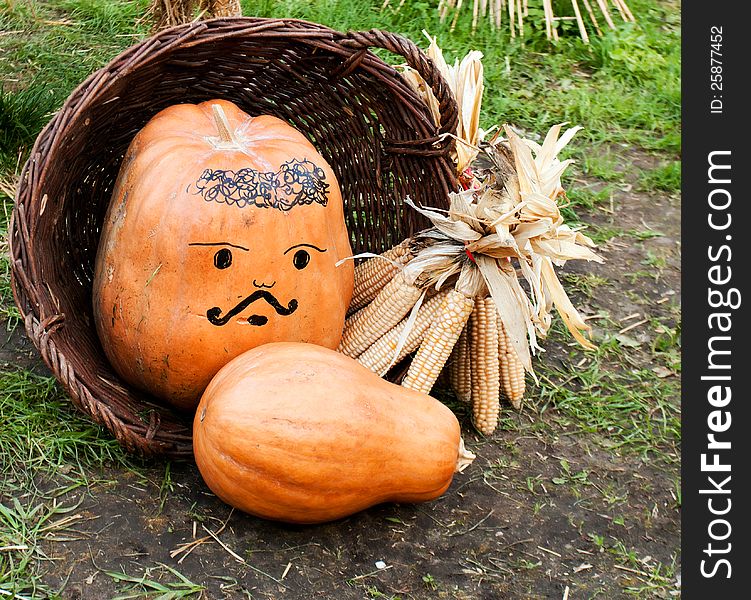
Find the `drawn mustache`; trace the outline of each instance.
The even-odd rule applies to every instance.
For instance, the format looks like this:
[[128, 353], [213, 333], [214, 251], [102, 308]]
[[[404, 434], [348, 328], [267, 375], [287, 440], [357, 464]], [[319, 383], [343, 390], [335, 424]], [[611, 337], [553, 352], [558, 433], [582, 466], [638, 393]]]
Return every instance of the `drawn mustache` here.
[[[209, 321], [213, 324], [219, 326], [225, 325], [233, 317], [244, 310], [251, 304], [257, 300], [264, 299], [268, 304], [272, 306], [279, 315], [286, 316], [291, 314], [298, 308], [298, 302], [295, 298], [291, 300], [285, 308], [271, 293], [265, 290], [257, 290], [240, 302], [223, 316], [221, 316], [222, 309], [217, 306], [210, 309], [206, 313]], [[260, 315], [253, 315], [247, 319], [249, 324], [259, 326], [265, 325], [268, 321], [267, 317]]]

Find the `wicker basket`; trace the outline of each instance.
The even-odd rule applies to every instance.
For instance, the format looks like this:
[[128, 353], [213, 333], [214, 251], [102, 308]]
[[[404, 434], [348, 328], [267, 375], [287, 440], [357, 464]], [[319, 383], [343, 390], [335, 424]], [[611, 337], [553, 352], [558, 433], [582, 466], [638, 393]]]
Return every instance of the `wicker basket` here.
[[[120, 380], [105, 358], [92, 321], [91, 282], [100, 228], [124, 151], [137, 131], [156, 113], [171, 104], [226, 97], [251, 114], [272, 114], [286, 120], [306, 134], [336, 171], [346, 203], [346, 217], [354, 252], [383, 250], [426, 224], [412, 211], [402, 209], [405, 195], [432, 206], [446, 206], [448, 192], [457, 186], [450, 159], [451, 137], [441, 134], [456, 131], [456, 103], [438, 71], [410, 40], [378, 30], [345, 34], [304, 21], [241, 18], [214, 20], [168, 29], [128, 49], [78, 87], [38, 138], [21, 177], [10, 229], [13, 291], [27, 331], [44, 360], [79, 409], [110, 430], [125, 448], [144, 455], [189, 456], [191, 452], [191, 418], [177, 414]], [[437, 129], [424, 102], [405, 83], [396, 70], [371, 52], [376, 47], [400, 55], [423, 75], [441, 104], [442, 123]]]

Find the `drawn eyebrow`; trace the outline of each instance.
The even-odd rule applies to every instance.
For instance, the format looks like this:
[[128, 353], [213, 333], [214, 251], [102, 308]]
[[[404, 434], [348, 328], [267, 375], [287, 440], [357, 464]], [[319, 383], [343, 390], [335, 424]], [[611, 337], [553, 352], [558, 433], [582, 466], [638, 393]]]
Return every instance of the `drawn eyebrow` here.
[[301, 244], [294, 245], [286, 250], [283, 254], [285, 255], [292, 250], [299, 247], [309, 247], [314, 249], [322, 253], [327, 251], [327, 249], [321, 249], [314, 245], [305, 243], [301, 243]]
[[190, 246], [228, 246], [246, 251], [249, 251], [249, 248], [227, 242], [195, 242], [187, 244]]

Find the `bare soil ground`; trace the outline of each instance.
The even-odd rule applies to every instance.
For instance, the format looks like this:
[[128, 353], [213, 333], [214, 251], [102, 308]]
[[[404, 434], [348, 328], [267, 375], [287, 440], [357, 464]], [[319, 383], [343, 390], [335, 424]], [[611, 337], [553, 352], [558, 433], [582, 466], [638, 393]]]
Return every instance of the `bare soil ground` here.
[[[563, 416], [552, 401], [543, 412], [534, 387], [529, 388], [530, 405], [520, 413], [507, 412], [502, 429], [487, 440], [477, 434], [460, 408], [465, 440], [478, 457], [439, 500], [421, 505], [381, 505], [332, 524], [304, 527], [278, 525], [233, 511], [208, 491], [192, 463], [150, 463], [139, 473], [112, 467], [89, 472], [91, 486], [70, 491], [60, 501], [76, 508], [67, 514], [71, 520], [54, 541], [46, 542], [45, 581], [69, 600], [143, 596], [150, 582], [161, 582], [179, 597], [190, 588], [172, 569], [204, 588], [204, 598], [444, 598], [471, 599], [675, 597], [679, 594], [680, 508], [678, 447], [663, 448], [657, 453], [638, 453], [618, 448], [604, 432], [589, 432], [585, 424]], [[650, 347], [657, 334], [650, 324], [656, 320], [677, 326], [680, 298], [680, 211], [678, 198], [637, 191], [629, 179], [615, 190], [612, 203], [582, 215], [583, 221], [623, 231], [653, 231], [662, 234], [639, 239], [619, 234], [601, 247], [605, 264], [569, 264], [563, 273], [596, 275], [606, 281], [587, 294], [574, 293], [575, 303], [587, 315], [606, 315], [625, 341], [628, 361], [605, 366], [615, 369], [655, 368]], [[31, 345], [19, 331], [3, 346], [0, 360], [44, 370]], [[542, 363], [552, 366], [570, 364], [573, 355], [568, 336], [549, 341]], [[620, 148], [620, 161], [632, 173], [656, 163], [651, 156]], [[60, 486], [58, 475], [37, 482], [42, 489]], [[645, 262], [660, 263], [651, 277]], [[679, 373], [661, 373], [665, 377], [679, 378]], [[600, 183], [580, 181], [569, 186]]]

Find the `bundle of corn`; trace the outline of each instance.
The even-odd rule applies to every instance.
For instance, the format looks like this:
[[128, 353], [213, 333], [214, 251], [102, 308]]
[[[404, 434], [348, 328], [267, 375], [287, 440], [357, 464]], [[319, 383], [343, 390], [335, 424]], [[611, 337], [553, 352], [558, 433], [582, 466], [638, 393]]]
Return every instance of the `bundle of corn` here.
[[153, 23], [153, 30], [157, 31], [164, 28], [191, 22], [196, 19], [219, 17], [242, 16], [240, 0], [151, 0], [148, 12]]
[[[465, 339], [458, 347], [449, 368], [451, 384], [458, 396], [471, 402], [476, 427], [483, 433], [490, 433], [496, 428], [500, 396], [506, 397], [513, 406], [519, 408], [524, 392], [524, 371], [533, 374], [531, 355], [541, 349], [537, 339], [546, 337], [552, 321], [552, 307], [556, 308], [575, 339], [586, 348], [593, 347], [585, 335], [588, 327], [566, 294], [553, 268], [571, 259], [602, 260], [592, 249], [594, 245], [589, 238], [564, 223], [556, 200], [566, 197], [560, 185], [560, 176], [570, 161], [558, 161], [556, 156], [578, 129], [573, 127], [558, 140], [561, 125], [551, 129], [542, 146], [523, 140], [509, 127], [504, 128], [507, 139], [482, 146], [483, 153], [473, 165], [476, 187], [454, 195], [448, 215], [418, 207], [455, 244], [457, 260], [465, 265], [475, 266], [487, 288], [487, 297], [477, 298]], [[520, 278], [526, 281], [526, 288], [521, 285]]]
[[[489, 436], [497, 426], [501, 396], [517, 409], [522, 405], [526, 372], [534, 376], [531, 356], [541, 349], [537, 339], [548, 335], [554, 306], [574, 338], [585, 348], [594, 347], [585, 335], [589, 328], [570, 301], [553, 268], [573, 259], [601, 261], [590, 238], [565, 224], [557, 202], [567, 199], [559, 179], [571, 160], [559, 161], [558, 155], [580, 128], [574, 126], [561, 135], [562, 124], [552, 127], [541, 145], [519, 136], [511, 127], [504, 126], [505, 137], [483, 142], [484, 133], [478, 126], [483, 89], [481, 53], [472, 52], [449, 67], [433, 37], [427, 52], [441, 70], [455, 96], [461, 117], [456, 133], [455, 166], [464, 190], [451, 194], [448, 212], [415, 205], [409, 198], [406, 203], [429, 219], [433, 226], [357, 267], [355, 274], [355, 296], [339, 349], [380, 375], [416, 351], [401, 385], [429, 393], [446, 366], [450, 385], [459, 398], [471, 403], [474, 427]], [[424, 98], [438, 123], [438, 107], [428, 87], [417, 72], [405, 66], [405, 78]]]
[[[448, 212], [407, 203], [430, 220], [434, 226], [356, 268], [356, 283], [372, 299], [347, 319], [340, 350], [383, 377], [394, 364], [416, 351], [401, 385], [429, 393], [446, 366], [450, 383], [458, 398], [471, 403], [475, 428], [489, 436], [497, 426], [501, 396], [517, 408], [521, 406], [527, 371], [534, 376], [531, 355], [541, 349], [537, 341], [548, 333], [554, 306], [577, 341], [588, 349], [593, 347], [584, 334], [589, 330], [557, 278], [554, 267], [572, 259], [601, 261], [588, 237], [564, 224], [557, 201], [566, 196], [560, 185], [560, 176], [570, 161], [558, 161], [557, 155], [579, 128], [571, 128], [560, 137], [561, 125], [553, 126], [541, 146], [519, 137], [510, 127], [504, 127], [507, 138], [482, 145], [472, 168], [474, 185], [464, 191], [452, 194]], [[368, 284], [362, 274], [368, 272]]]
[[[447, 296], [444, 289], [427, 298], [431, 281], [430, 274], [440, 269], [445, 260], [443, 248], [424, 235], [404, 241], [390, 250], [363, 263], [355, 269], [355, 289], [351, 307], [362, 307], [354, 311], [350, 308], [350, 314], [346, 320], [339, 351], [352, 357], [367, 361], [367, 366], [382, 375], [397, 361], [416, 349], [428, 327]], [[385, 357], [377, 350], [381, 347], [397, 351], [401, 356], [382, 365], [380, 361]], [[476, 290], [463, 281], [461, 290], [472, 296]], [[400, 333], [392, 333], [390, 338], [383, 339], [384, 334], [393, 329]]]

